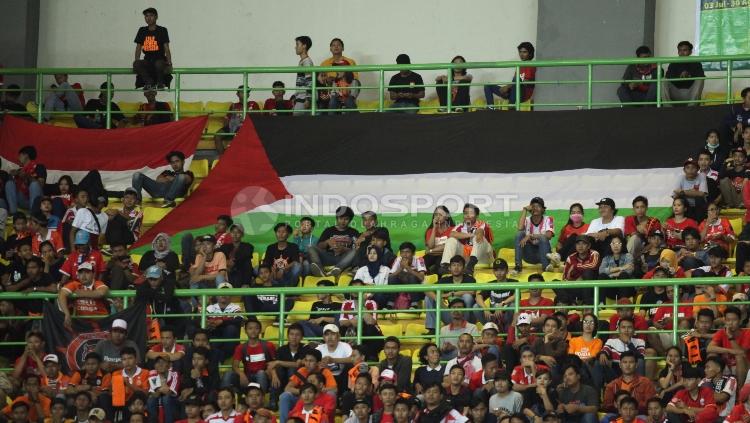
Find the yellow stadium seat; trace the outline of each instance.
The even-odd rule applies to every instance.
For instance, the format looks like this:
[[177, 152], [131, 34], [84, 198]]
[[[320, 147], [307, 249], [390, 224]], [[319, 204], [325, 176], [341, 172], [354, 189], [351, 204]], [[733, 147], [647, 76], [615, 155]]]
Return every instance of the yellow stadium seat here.
[[180, 112], [181, 116], [185, 116], [190, 117], [197, 116], [203, 114], [205, 114], [202, 102], [198, 101], [199, 102], [190, 102], [180, 101], [179, 106], [180, 104]]
[[209, 134], [216, 134], [214, 133], [219, 132], [224, 125], [224, 119], [219, 117], [211, 116], [208, 120], [205, 132]]
[[208, 159], [192, 159], [189, 170], [193, 172], [195, 178], [204, 178], [208, 175], [209, 169]]
[[254, 251], [252, 258], [252, 265], [255, 269], [260, 263], [260, 257], [259, 253], [255, 252]]
[[[707, 101], [701, 104], [705, 106], [709, 106], [724, 103], [726, 102], [726, 93], [722, 92], [706, 92], [704, 91], [702, 95], [702, 99]], [[740, 97], [738, 93], [735, 93], [733, 97], [733, 101], [739, 101]]]
[[339, 277], [338, 282], [338, 286], [340, 287], [344, 287], [348, 286], [351, 282], [353, 278], [353, 276], [349, 274], [341, 274]]
[[130, 256], [132, 261], [137, 264], [139, 264], [142, 258], [142, 255], [140, 254], [131, 254]]
[[57, 127], [76, 128], [77, 126], [73, 120], [73, 118], [69, 116], [65, 116], [55, 115], [53, 121], [52, 119], [52, 124]]
[[26, 110], [33, 115], [35, 115], [38, 111], [38, 107], [35, 102], [32, 101], [28, 101], [26, 104]]
[[[412, 357], [412, 350], [408, 349], [402, 349], [404, 348], [400, 349], [399, 354], [406, 357]], [[378, 357], [380, 361], [386, 360], [385, 359], [385, 355], [384, 351], [380, 350]]]
[[380, 323], [379, 326], [382, 332], [384, 337], [393, 336], [401, 338], [402, 334], [402, 326], [400, 323], [392, 324], [386, 324]]
[[131, 118], [135, 115], [139, 108], [142, 103], [138, 102], [117, 102], [118, 105], [121, 111], [126, 118]]
[[735, 234], [738, 235], [742, 232], [743, 226], [743, 219], [741, 218], [734, 218], [736, 219], [732, 219], [729, 221]]
[[207, 112], [211, 115], [221, 114], [222, 120], [231, 106], [233, 102], [221, 102], [209, 101], [205, 103], [203, 110]]
[[207, 150], [214, 151], [215, 149], [215, 144], [213, 140], [205, 139], [203, 139], [199, 141], [197, 146], [197, 150]]
[[145, 207], [143, 210], [144, 214], [143, 219], [143, 226], [149, 227], [154, 225], [168, 214], [172, 209], [170, 208], [149, 207]]
[[358, 109], [363, 112], [368, 112], [377, 111], [379, 104], [379, 100], [375, 99], [377, 100], [358, 100]]
[[269, 324], [265, 329], [263, 335], [263, 339], [274, 342], [278, 341], [280, 333], [279, 328], [278, 326], [271, 324]]
[[211, 171], [212, 170], [218, 165], [219, 161], [219, 159], [215, 159], [217, 160], [212, 161], [210, 167]]
[[306, 276], [303, 282], [303, 287], [316, 287], [318, 282], [322, 280], [328, 280], [332, 282], [334, 281], [334, 277], [324, 277]]
[[424, 283], [427, 284], [433, 284], [437, 283], [438, 279], [438, 277], [436, 274], [432, 274], [430, 275], [426, 275], [425, 278]]
[[598, 319], [602, 321], [609, 321], [609, 319], [614, 315], [618, 312], [614, 309], [600, 309], [598, 313]]
[[294, 322], [306, 320], [309, 320], [309, 313], [311, 309], [313, 302], [311, 301], [296, 301], [291, 311], [294, 312], [307, 312], [307, 314], [289, 314], [287, 320], [290, 322]]
[[515, 254], [515, 253], [514, 249], [510, 248], [500, 248], [498, 251], [497, 256], [498, 258], [502, 258], [508, 262], [509, 266], [512, 266], [514, 262]]
[[478, 284], [479, 283], [487, 283], [496, 280], [494, 274], [485, 270], [481, 272], [477, 271], [474, 273], [474, 277]]
[[426, 330], [423, 323], [407, 323], [404, 336], [405, 338], [404, 342], [411, 344], [422, 344], [427, 343], [427, 338], [409, 338], [415, 336], [421, 336], [426, 334]]
[[416, 349], [414, 349], [412, 355], [412, 363], [415, 364], [421, 364], [419, 355], [421, 347]]
[[424, 100], [420, 103], [420, 107], [419, 114], [438, 114], [439, 102], [438, 98], [432, 98], [434, 99]]

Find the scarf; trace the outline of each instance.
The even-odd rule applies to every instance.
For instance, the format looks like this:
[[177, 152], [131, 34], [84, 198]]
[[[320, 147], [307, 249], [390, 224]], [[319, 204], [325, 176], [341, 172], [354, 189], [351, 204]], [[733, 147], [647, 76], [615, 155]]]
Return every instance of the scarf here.
[[707, 150], [713, 155], [716, 149], [717, 150], [719, 148], [719, 144], [713, 145], [706, 143], [705, 148]]
[[[152, 242], [152, 247], [154, 254], [155, 259], [160, 260], [164, 259], [171, 251], [170, 246], [170, 238], [168, 234], [162, 232], [156, 235]], [[164, 238], [166, 242], [167, 248], [166, 250], [161, 252], [157, 250], [157, 242], [160, 238]]]
[[[368, 259], [367, 264], [368, 271], [370, 276], [374, 279], [380, 272], [381, 263], [382, 259], [382, 252], [380, 248], [375, 246], [371, 246], [367, 248]], [[377, 255], [377, 259], [373, 262], [369, 260], [369, 254], [372, 250], [376, 251]]]

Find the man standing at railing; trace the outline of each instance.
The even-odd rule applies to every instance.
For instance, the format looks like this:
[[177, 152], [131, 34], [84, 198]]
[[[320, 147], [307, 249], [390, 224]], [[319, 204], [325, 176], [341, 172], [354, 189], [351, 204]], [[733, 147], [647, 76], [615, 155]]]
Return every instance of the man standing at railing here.
[[[618, 97], [622, 103], [645, 102], [655, 102], [658, 93], [656, 80], [657, 78], [657, 72], [662, 72], [661, 68], [655, 64], [632, 64], [627, 66], [622, 78], [625, 82], [621, 84], [617, 91]], [[652, 50], [646, 45], [638, 47], [635, 54], [639, 58], [645, 58], [652, 57]], [[644, 82], [635, 81], [640, 80]]]
[[[136, 82], [136, 88], [144, 87], [162, 89], [171, 82], [172, 58], [171, 59], [170, 41], [167, 28], [157, 25], [158, 13], [155, 8], [148, 8], [143, 11], [144, 19], [147, 25], [139, 29], [134, 41], [136, 45], [133, 69], [138, 75]], [[140, 58], [143, 52], [143, 59]]]
[[[700, 79], [701, 80], [669, 81], [664, 84], [664, 97], [665, 101], [683, 101], [700, 100], [704, 84], [704, 80]], [[688, 63], [683, 62], [669, 64], [665, 76], [669, 79], [701, 78], [706, 76], [705, 75], [701, 62], [696, 61]], [[693, 49], [693, 45], [688, 41], [682, 41], [677, 44], [678, 56], [683, 57], [691, 56]], [[681, 103], [672, 105], [675, 106], [694, 105], [697, 103]]]
[[[311, 99], [317, 97], [311, 93], [312, 81], [312, 73], [307, 73], [301, 72], [296, 74], [296, 85], [298, 89], [294, 97], [294, 115], [300, 115], [305, 114], [304, 110], [309, 109], [311, 105]], [[308, 52], [312, 45], [311, 37], [303, 35], [295, 38], [295, 52], [300, 58], [298, 65], [300, 67], [314, 66], [312, 59], [308, 56]]]

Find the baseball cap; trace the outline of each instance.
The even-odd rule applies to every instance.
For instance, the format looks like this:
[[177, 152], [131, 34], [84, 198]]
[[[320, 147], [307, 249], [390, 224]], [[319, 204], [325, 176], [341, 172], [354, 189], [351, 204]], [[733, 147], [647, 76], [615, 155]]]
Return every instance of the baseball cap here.
[[613, 199], [606, 197], [601, 199], [595, 204], [598, 206], [603, 205], [607, 205], [613, 208], [614, 210], [615, 206], [615, 203]]
[[338, 333], [340, 332], [339, 327], [334, 324], [329, 323], [324, 326], [323, 331], [324, 334], [329, 331], [336, 332], [334, 333]]
[[541, 206], [543, 208], [545, 208], [545, 204], [543, 199], [540, 197], [535, 197], [531, 199], [530, 204], [537, 204]]
[[493, 265], [493, 270], [508, 270], [509, 266], [506, 260], [502, 258], [498, 258], [494, 260]]
[[215, 243], [217, 242], [215, 236], [211, 235], [204, 235], [199, 238], [199, 241], [204, 242], [210, 242]]
[[531, 325], [531, 316], [527, 313], [520, 313], [517, 319], [517, 325], [527, 324]]
[[199, 406], [203, 405], [203, 403], [197, 396], [193, 395], [191, 395], [182, 403], [186, 406]]
[[133, 187], [129, 187], [124, 190], [123, 195], [124, 196], [128, 194], [132, 194], [137, 196], [137, 192]]
[[499, 333], [499, 329], [497, 325], [493, 322], [488, 322], [483, 326], [482, 331], [483, 332], [486, 330], [493, 330], [497, 333]]
[[112, 330], [117, 329], [121, 330], [126, 331], [128, 326], [126, 321], [122, 319], [115, 319], [112, 323], [111, 328]]
[[93, 266], [91, 262], [86, 261], [78, 265], [77, 270], [79, 272], [83, 270], [93, 271]]
[[89, 413], [89, 418], [93, 417], [99, 420], [104, 421], [106, 417], [106, 414], [104, 410], [100, 408], [93, 408]]
[[576, 243], [580, 242], [584, 242], [590, 245], [591, 243], [591, 238], [587, 235], [583, 234], [576, 236]]
[[100, 196], [96, 198], [97, 205], [104, 206], [108, 205], [108, 198], [103, 196]]
[[218, 284], [217, 288], [219, 289], [226, 288], [233, 288], [233, 286], [231, 283], [227, 282], [223, 282], [219, 284]]
[[739, 293], [735, 293], [732, 297], [732, 301], [748, 301], [748, 298], [746, 294], [741, 292], [737, 292]]
[[663, 238], [664, 238], [663, 232], [659, 229], [652, 229], [648, 234], [648, 236], [657, 236]]
[[738, 147], [732, 150], [733, 153], [737, 152], [741, 153], [746, 156], [747, 156], [747, 151], [743, 148], [745, 147]]
[[230, 233], [235, 228], [240, 230], [240, 232], [244, 234], [245, 232], [244, 226], [243, 225], [238, 223], [233, 223], [229, 228]]
[[83, 230], [78, 230], [75, 235], [74, 242], [75, 245], [85, 245], [89, 243], [89, 239], [90, 237], [89, 233]]
[[396, 375], [395, 372], [391, 369], [384, 369], [381, 373], [379, 378], [381, 382], [390, 383], [395, 383], [396, 379]]
[[45, 363], [49, 361], [51, 362], [58, 363], [59, 363], [59, 359], [57, 355], [53, 354], [48, 354], [44, 356], [43, 361]]
[[263, 390], [260, 384], [256, 382], [252, 382], [247, 385], [247, 391], [253, 390], [256, 389], [262, 392], [263, 392]]
[[698, 163], [694, 158], [690, 157], [683, 163], [683, 167], [685, 167], [689, 165], [693, 165], [697, 167], [699, 167]]
[[147, 268], [146, 272], [145, 277], [149, 279], [157, 279], [161, 277], [162, 275], [162, 268], [157, 265], [153, 265], [148, 268]]

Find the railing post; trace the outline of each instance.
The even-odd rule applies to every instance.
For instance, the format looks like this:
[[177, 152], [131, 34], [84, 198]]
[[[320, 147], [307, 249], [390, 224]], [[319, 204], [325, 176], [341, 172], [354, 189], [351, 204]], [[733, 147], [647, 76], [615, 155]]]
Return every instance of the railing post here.
[[279, 295], [279, 314], [278, 318], [279, 326], [279, 345], [283, 345], [284, 341], [285, 315], [285, 305], [286, 295], [282, 290]]
[[446, 105], [448, 113], [452, 113], [452, 81], [453, 69], [449, 68], [448, 71], [447, 75], [446, 98]]
[[44, 103], [43, 105], [43, 73], [37, 73], [36, 88], [36, 92], [37, 116], [37, 123], [41, 123], [43, 119], [42, 120], [43, 114], [42, 115]]
[[733, 60], [727, 60], [726, 83], [726, 104], [731, 104], [733, 99], [732, 86], [732, 72]]
[[521, 96], [520, 89], [521, 91], [520, 74], [520, 66], [517, 65], [515, 68], [515, 110], [518, 111], [520, 110], [520, 102]]
[[440, 288], [437, 288], [436, 292], [435, 311], [436, 316], [435, 321], [435, 343], [438, 347], [439, 351], [441, 349], [440, 338], [440, 334], [442, 322], [441, 318], [442, 298], [442, 292]]
[[111, 101], [112, 97], [111, 82], [112, 78], [111, 77], [111, 73], [108, 72], [106, 76], [106, 82], [107, 86], [106, 93], [106, 129], [111, 129]]
[[358, 295], [357, 306], [357, 314], [358, 318], [357, 327], [356, 341], [357, 345], [361, 345], [362, 341], [362, 329], [364, 318], [363, 320], [363, 305], [364, 295], [362, 291], [359, 291], [357, 295]]
[[179, 121], [180, 117], [180, 97], [181, 75], [180, 73], [176, 73], [175, 78], [175, 121]]
[[593, 85], [592, 87], [593, 81], [593, 65], [588, 63], [587, 68], [587, 109], [592, 109], [592, 101]]
[[593, 305], [593, 313], [594, 315], [598, 315], [599, 300], [600, 294], [598, 285], [596, 285], [595, 287], [594, 285]]
[[123, 309], [128, 308], [129, 304], [129, 296], [124, 296], [123, 299]]
[[312, 91], [310, 95], [311, 111], [311, 115], [314, 116], [316, 112], [317, 108], [317, 74], [314, 70], [312, 73]]
[[384, 70], [381, 69], [379, 72], [379, 95], [378, 112], [383, 112], [384, 110], [384, 101], [385, 101], [384, 97], [385, 95]]
[[661, 90], [662, 84], [662, 72], [661, 63], [657, 63], [657, 73], [656, 88], [657, 92], [656, 99], [656, 107], [658, 108], [662, 106], [661, 98], [662, 88]]
[[673, 345], [678, 345], [678, 335], [677, 331], [678, 327], [678, 314], [679, 310], [678, 306], [679, 298], [679, 285], [673, 285], [673, 301], [672, 308], [673, 306], [672, 314], [673, 324], [672, 331], [672, 335]]
[[[521, 291], [519, 288], [515, 288], [514, 291], [514, 316], [518, 316], [520, 312], [520, 303]], [[518, 336], [518, 325], [516, 325], [515, 328], [514, 332], [514, 336]]]
[[242, 118], [243, 122], [247, 115], [248, 109], [247, 110], [248, 98], [248, 76], [247, 72], [243, 72], [243, 91]]
[[205, 295], [201, 295], [201, 311], [200, 315], [201, 323], [201, 327], [206, 327], [206, 322], [207, 316], [206, 318], [207, 299], [207, 295], [203, 294]]

